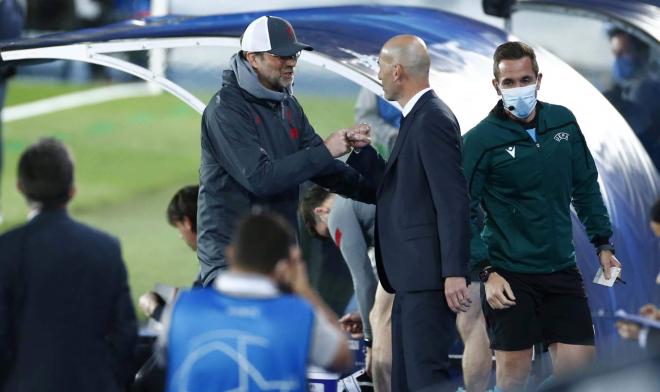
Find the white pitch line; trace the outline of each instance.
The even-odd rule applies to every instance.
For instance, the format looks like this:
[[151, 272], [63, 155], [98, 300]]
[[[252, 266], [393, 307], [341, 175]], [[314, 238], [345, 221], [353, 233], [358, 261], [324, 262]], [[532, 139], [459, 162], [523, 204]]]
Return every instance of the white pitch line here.
[[11, 106], [6, 108], [2, 111], [2, 119], [4, 123], [21, 120], [28, 118], [74, 108], [127, 98], [154, 95], [153, 91], [149, 89], [148, 83], [128, 83], [105, 87], [102, 87], [89, 90], [61, 95], [24, 104]]

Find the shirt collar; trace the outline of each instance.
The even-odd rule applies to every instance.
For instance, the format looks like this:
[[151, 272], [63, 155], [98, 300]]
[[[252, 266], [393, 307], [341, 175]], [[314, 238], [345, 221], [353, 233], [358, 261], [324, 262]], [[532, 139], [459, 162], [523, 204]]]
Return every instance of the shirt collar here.
[[431, 90], [431, 89], [432, 88], [428, 87], [420, 91], [412, 97], [404, 107], [403, 106], [402, 113], [403, 117], [405, 117], [408, 115], [422, 95]]
[[67, 216], [68, 214], [67, 209], [63, 207], [47, 208], [42, 208], [38, 203], [34, 203], [30, 205], [30, 209], [27, 215], [27, 220], [31, 221], [39, 217], [48, 216]]
[[38, 215], [41, 213], [40, 209], [36, 208], [32, 209], [30, 209], [27, 215], [27, 220], [30, 221]]
[[263, 297], [268, 298], [277, 296], [280, 292], [271, 279], [263, 275], [257, 274], [233, 272], [234, 271], [228, 271], [218, 275], [214, 282], [214, 288], [223, 293], [243, 297]]

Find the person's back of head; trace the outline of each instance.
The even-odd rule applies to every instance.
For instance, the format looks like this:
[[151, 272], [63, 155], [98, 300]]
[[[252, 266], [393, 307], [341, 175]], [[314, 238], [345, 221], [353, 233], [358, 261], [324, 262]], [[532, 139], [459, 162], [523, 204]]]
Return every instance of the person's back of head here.
[[331, 193], [326, 189], [315, 184], [306, 190], [300, 202], [299, 211], [305, 227], [310, 234], [314, 237], [320, 238], [324, 238], [319, 231], [319, 223], [323, 223], [315, 210], [323, 205], [326, 200], [331, 196]]
[[52, 138], [44, 138], [27, 148], [19, 158], [18, 167], [18, 187], [30, 204], [42, 209], [48, 209], [64, 207], [74, 195], [74, 164], [72, 156], [68, 148], [61, 142]]
[[413, 35], [398, 35], [388, 40], [382, 47], [379, 58], [379, 65], [380, 67], [379, 78], [382, 82], [386, 100], [397, 100], [411, 96], [418, 91], [429, 86], [429, 77], [431, 61], [426, 44], [421, 38]]
[[296, 244], [295, 234], [285, 219], [275, 213], [261, 212], [250, 214], [240, 222], [235, 233], [233, 242], [234, 256], [229, 258], [231, 267], [243, 271], [271, 275], [279, 261], [290, 259], [292, 249]]
[[176, 227], [179, 231], [181, 236], [189, 247], [194, 250], [198, 249], [196, 236], [197, 232], [197, 201], [199, 189], [199, 185], [190, 185], [182, 188], [175, 193], [167, 207], [166, 215], [169, 225]]
[[175, 227], [177, 222], [184, 222], [187, 218], [192, 225], [193, 230], [196, 232], [197, 213], [197, 200], [199, 189], [199, 185], [188, 185], [178, 190], [172, 198], [169, 203], [166, 211], [168, 223]]

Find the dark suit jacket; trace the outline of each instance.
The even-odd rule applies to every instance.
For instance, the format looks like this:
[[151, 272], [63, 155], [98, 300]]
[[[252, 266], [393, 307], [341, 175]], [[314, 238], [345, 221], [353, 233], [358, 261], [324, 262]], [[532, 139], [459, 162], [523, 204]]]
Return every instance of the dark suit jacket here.
[[402, 291], [406, 292], [443, 289], [443, 277], [468, 276], [469, 230], [468, 194], [461, 161], [461, 141], [459, 125], [452, 112], [433, 92], [429, 91], [422, 95], [409, 114], [403, 119], [397, 140], [386, 164], [370, 146], [357, 153], [352, 153], [347, 163], [373, 181], [372, 186], [377, 187], [376, 214], [376, 259], [380, 281], [388, 292]]
[[135, 315], [130, 296], [126, 270], [122, 259], [118, 240], [71, 219], [64, 209], [42, 212], [25, 225], [0, 236], [0, 391], [118, 391], [128, 380], [137, 330]]

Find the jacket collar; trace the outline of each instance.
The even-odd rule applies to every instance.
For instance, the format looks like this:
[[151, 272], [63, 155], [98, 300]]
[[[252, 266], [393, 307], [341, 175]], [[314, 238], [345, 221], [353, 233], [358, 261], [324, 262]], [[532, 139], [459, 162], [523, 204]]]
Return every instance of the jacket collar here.
[[[503, 105], [502, 100], [499, 100], [495, 106], [490, 112], [485, 121], [496, 125], [503, 128], [506, 128], [512, 131], [519, 132], [525, 132], [525, 129], [521, 122], [514, 120], [506, 114]], [[537, 132], [542, 133], [540, 129], [541, 120], [545, 113], [545, 105], [542, 101], [537, 101], [536, 110], [536, 115], [535, 119], [537, 124]]]
[[[284, 109], [282, 107], [289, 104], [282, 105], [283, 102], [295, 99], [291, 95], [287, 96], [283, 101], [278, 101], [266, 99], [262, 99], [252, 94], [247, 90], [243, 89], [239, 84], [234, 71], [228, 69], [223, 71], [222, 81], [223, 79], [223, 88], [228, 86], [237, 89], [245, 101], [253, 104], [262, 106], [272, 110], [280, 108]], [[284, 118], [284, 114], [281, 112], [282, 118]]]
[[230, 270], [219, 275], [214, 282], [214, 287], [216, 290], [226, 294], [243, 297], [264, 298], [271, 298], [280, 295], [280, 291], [271, 279], [264, 275], [253, 273], [236, 272]]
[[428, 87], [426, 88], [421, 90], [412, 97], [411, 98], [407, 104], [402, 108], [402, 112], [401, 112], [404, 118], [410, 113], [416, 104], [423, 95], [431, 89], [432, 88]]
[[54, 208], [42, 209], [37, 212], [33, 216], [30, 220], [30, 222], [38, 222], [42, 221], [53, 220], [68, 219], [69, 215], [66, 207], [60, 207], [58, 208]]
[[281, 102], [289, 98], [292, 93], [290, 87], [281, 92], [271, 90], [262, 85], [257, 74], [247, 61], [243, 59], [239, 53], [233, 55], [230, 61], [230, 69], [234, 72], [234, 77], [239, 87], [258, 99], [279, 102]]
[[[424, 106], [426, 102], [433, 98], [437, 96], [433, 90], [429, 89], [419, 98], [410, 111], [404, 118], [406, 122], [412, 121], [416, 112], [420, 110], [420, 108]], [[403, 128], [403, 125], [400, 127]]]
[[402, 119], [400, 129], [394, 146], [386, 165], [385, 176], [398, 156], [405, 139], [417, 113], [427, 102], [436, 96], [435, 92], [431, 89], [426, 92], [421, 96], [407, 115]]

